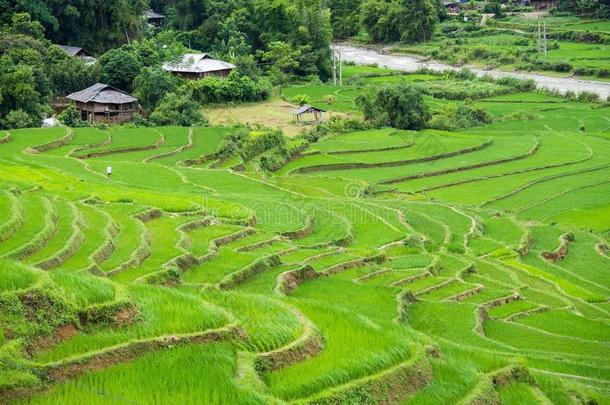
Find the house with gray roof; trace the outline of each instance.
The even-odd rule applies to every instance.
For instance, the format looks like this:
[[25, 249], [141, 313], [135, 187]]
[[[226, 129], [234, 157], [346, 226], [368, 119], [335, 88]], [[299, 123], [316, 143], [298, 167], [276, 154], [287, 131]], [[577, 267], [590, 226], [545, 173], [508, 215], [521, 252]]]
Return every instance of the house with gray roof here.
[[139, 106], [137, 99], [128, 93], [106, 84], [97, 83], [88, 88], [68, 95], [66, 98], [75, 103], [76, 107], [81, 113], [81, 118], [89, 122], [121, 123], [132, 119]]
[[235, 69], [235, 65], [230, 63], [212, 58], [211, 56], [205, 53], [188, 53], [183, 55], [176, 61], [167, 62], [163, 64], [163, 69], [175, 75], [188, 79], [199, 79], [211, 75], [219, 76], [223, 77], [229, 75], [232, 70]]
[[70, 56], [82, 59], [84, 63], [90, 66], [96, 63], [97, 61], [95, 57], [82, 48], [80, 47], [61, 45], [56, 45], [67, 54]]

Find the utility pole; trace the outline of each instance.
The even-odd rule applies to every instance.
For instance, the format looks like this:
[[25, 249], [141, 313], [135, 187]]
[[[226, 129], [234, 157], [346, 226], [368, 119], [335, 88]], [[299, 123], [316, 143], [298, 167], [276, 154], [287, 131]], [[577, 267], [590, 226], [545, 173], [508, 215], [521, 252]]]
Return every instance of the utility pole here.
[[336, 87], [337, 83], [337, 70], [336, 61], [335, 48], [334, 43], [331, 47], [332, 56], [333, 66], [333, 83]]
[[342, 76], [342, 49], [340, 45], [339, 48], [339, 85], [341, 86], [343, 85]]
[[537, 42], [537, 53], [540, 54], [541, 52], [541, 31], [540, 20], [538, 20], [538, 25]]
[[544, 55], [546, 60], [547, 54], [547, 43], [546, 26], [546, 21], [544, 21]]

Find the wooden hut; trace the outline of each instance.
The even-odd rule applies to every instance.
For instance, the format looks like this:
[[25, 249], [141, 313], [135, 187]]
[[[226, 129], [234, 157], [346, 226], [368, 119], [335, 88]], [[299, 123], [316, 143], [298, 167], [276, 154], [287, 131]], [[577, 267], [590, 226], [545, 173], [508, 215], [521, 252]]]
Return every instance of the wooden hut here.
[[166, 16], [162, 14], [156, 12], [151, 9], [150, 9], [146, 11], [145, 11], [143, 16], [147, 23], [155, 27], [161, 27], [164, 23]]
[[168, 62], [163, 64], [163, 69], [175, 75], [177, 75], [187, 79], [199, 79], [211, 75], [219, 76], [223, 77], [229, 75], [232, 70], [235, 69], [235, 65], [227, 62], [215, 59], [204, 53], [190, 53], [182, 55], [178, 61]]
[[297, 124], [302, 124], [323, 123], [323, 113], [327, 111], [306, 104], [301, 106], [297, 109], [294, 112], [295, 119]]
[[131, 120], [138, 107], [137, 99], [131, 95], [125, 92], [108, 85], [100, 83], [96, 84], [86, 89], [70, 94], [66, 98], [76, 103], [76, 107], [81, 113], [81, 118], [91, 123], [95, 122], [120, 123]]

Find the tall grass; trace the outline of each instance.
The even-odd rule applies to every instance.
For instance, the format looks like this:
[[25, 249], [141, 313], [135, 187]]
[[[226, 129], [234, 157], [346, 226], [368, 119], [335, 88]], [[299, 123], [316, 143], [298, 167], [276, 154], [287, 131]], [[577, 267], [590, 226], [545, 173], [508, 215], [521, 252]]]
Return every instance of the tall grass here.
[[90, 404], [131, 403], [167, 404], [172, 403], [231, 404], [264, 404], [263, 400], [252, 393], [242, 390], [234, 379], [237, 369], [235, 348], [228, 344], [212, 344], [196, 346], [198, 345], [171, 348], [163, 351], [144, 355], [133, 362], [114, 366], [102, 371], [86, 374], [72, 381], [68, 381], [52, 388], [49, 392], [22, 403], [33, 404], [51, 404], [74, 405], [86, 403]]
[[39, 277], [34, 270], [25, 265], [15, 261], [4, 259], [0, 259], [0, 292], [24, 289], [34, 284]]

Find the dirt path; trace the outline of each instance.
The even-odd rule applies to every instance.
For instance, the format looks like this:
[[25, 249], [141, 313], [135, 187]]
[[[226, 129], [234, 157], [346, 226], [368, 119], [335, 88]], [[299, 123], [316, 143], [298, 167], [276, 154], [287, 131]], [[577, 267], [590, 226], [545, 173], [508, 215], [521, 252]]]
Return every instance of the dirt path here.
[[[451, 70], [457, 70], [457, 68], [435, 61], [422, 62], [415, 58], [407, 55], [381, 54], [374, 50], [346, 45], [341, 46], [343, 60], [361, 65], [376, 64], [381, 67], [412, 72], [423, 67], [436, 71]], [[523, 79], [532, 79], [537, 83], [537, 87], [550, 89], [564, 92], [568, 91], [579, 92], [587, 91], [596, 93], [605, 100], [610, 94], [610, 83], [584, 80], [580, 80], [575, 78], [557, 77], [553, 77], [537, 74], [517, 72], [506, 72], [495, 70], [488, 71], [472, 67], [467, 67], [479, 76], [488, 75], [495, 78], [508, 77], [515, 77]]]

